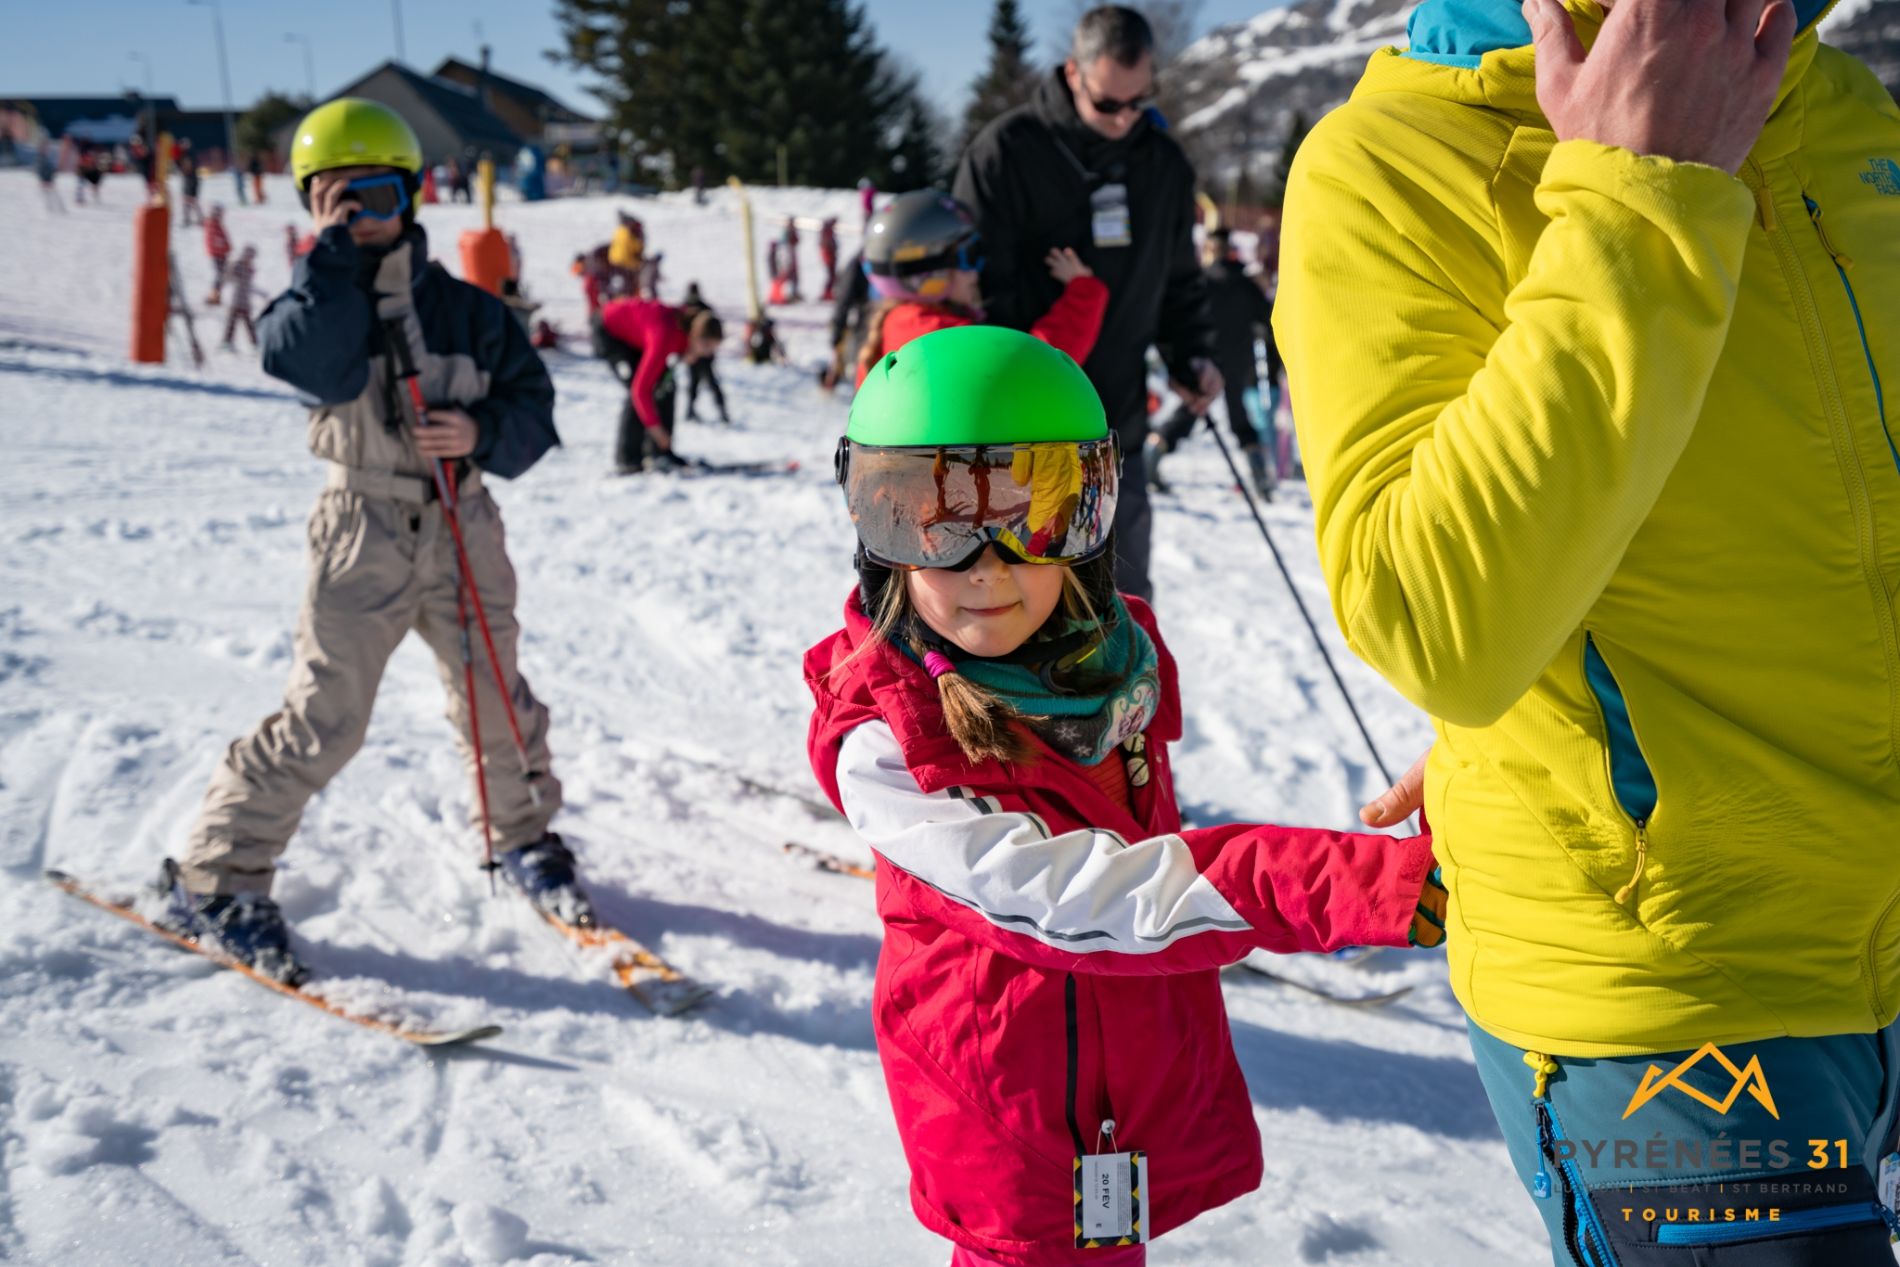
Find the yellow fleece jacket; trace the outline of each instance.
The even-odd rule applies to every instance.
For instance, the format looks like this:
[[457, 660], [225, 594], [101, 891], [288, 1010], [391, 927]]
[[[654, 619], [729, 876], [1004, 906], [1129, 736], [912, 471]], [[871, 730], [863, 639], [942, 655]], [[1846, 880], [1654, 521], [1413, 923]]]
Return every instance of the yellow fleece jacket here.
[[[1900, 111], [1870, 72], [1803, 32], [1767, 128], [1740, 175], [1554, 136], [1537, 106], [1531, 47], [1486, 51], [1475, 67], [1435, 64], [1388, 49], [1375, 55], [1349, 103], [1320, 122], [1299, 152], [1288, 193], [1275, 332], [1284, 354], [1335, 615], [1352, 648], [1436, 721], [1426, 800], [1450, 892], [1450, 974], [1456, 994], [1478, 1025], [1512, 1044], [1576, 1057], [1634, 1054], [1777, 1036], [1873, 1031], [1900, 1013], [1900, 330]], [[1589, 42], [1604, 16], [1593, 0], [1566, 0]]]

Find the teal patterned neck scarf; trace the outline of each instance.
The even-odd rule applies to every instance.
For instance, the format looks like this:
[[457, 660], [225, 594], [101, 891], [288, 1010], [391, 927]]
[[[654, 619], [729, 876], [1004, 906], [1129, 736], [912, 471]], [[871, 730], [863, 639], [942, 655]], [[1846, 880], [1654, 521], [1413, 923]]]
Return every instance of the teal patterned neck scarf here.
[[[1022, 714], [1028, 727], [1055, 750], [1083, 765], [1097, 765], [1129, 738], [1146, 730], [1159, 705], [1160, 689], [1157, 652], [1150, 636], [1133, 620], [1118, 594], [1101, 625], [1082, 620], [1054, 618], [1037, 638], [1006, 659], [984, 659], [957, 652], [950, 654], [957, 672], [1002, 698]], [[1052, 642], [1050, 658], [1039, 662], [1033, 658], [1038, 642]], [[931, 636], [928, 642], [941, 649], [944, 640]]]

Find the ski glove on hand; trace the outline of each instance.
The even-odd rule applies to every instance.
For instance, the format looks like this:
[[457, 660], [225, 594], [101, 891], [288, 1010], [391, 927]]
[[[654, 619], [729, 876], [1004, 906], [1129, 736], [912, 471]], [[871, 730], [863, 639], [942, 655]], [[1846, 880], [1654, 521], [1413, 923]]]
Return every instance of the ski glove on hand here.
[[1418, 900], [1408, 934], [1408, 943], [1414, 947], [1435, 948], [1443, 944], [1447, 936], [1445, 923], [1448, 894], [1442, 880], [1441, 868], [1435, 866], [1427, 876]]

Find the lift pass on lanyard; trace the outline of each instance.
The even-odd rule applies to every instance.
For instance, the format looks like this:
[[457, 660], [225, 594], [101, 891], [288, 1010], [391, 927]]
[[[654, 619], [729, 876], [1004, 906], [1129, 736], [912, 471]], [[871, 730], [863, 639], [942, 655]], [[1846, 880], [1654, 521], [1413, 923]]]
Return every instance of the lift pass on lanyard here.
[[1146, 1243], [1148, 1223], [1147, 1157], [1144, 1151], [1078, 1155], [1074, 1162], [1075, 1244], [1079, 1249], [1130, 1246]]
[[1126, 247], [1132, 243], [1131, 227], [1127, 188], [1123, 183], [1105, 184], [1090, 193], [1092, 239], [1093, 245], [1098, 248]]

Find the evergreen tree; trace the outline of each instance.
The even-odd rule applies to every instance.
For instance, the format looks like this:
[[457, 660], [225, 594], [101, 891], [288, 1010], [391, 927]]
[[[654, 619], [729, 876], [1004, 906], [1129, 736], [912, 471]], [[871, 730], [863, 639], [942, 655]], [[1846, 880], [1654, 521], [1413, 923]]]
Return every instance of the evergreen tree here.
[[312, 108], [309, 98], [301, 96], [293, 97], [272, 91], [264, 93], [237, 121], [235, 139], [241, 154], [274, 152], [275, 147], [275, 133], [301, 119]]
[[1309, 130], [1309, 125], [1303, 111], [1294, 110], [1288, 134], [1282, 146], [1278, 160], [1263, 192], [1266, 205], [1273, 207], [1282, 206], [1295, 157]]
[[632, 138], [626, 153], [633, 175], [678, 187], [697, 165], [715, 179], [730, 173], [751, 181], [776, 180], [781, 146], [792, 183], [838, 186], [890, 171], [901, 153], [907, 166], [933, 158], [917, 147], [930, 122], [915, 77], [902, 73], [878, 45], [861, 7], [848, 0], [555, 0], [565, 47], [553, 57], [599, 75], [603, 83], [592, 91], [608, 105], [612, 129]]
[[990, 59], [985, 71], [973, 84], [971, 99], [965, 111], [959, 149], [964, 148], [989, 121], [1032, 98], [1038, 82], [1037, 70], [1029, 59], [1030, 37], [1016, 0], [996, 0], [989, 25]]

